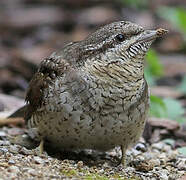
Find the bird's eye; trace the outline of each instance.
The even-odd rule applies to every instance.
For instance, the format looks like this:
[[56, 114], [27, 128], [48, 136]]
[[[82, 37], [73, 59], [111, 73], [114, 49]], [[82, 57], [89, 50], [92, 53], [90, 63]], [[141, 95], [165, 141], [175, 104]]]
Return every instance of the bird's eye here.
[[122, 34], [118, 34], [116, 37], [116, 39], [120, 42], [124, 41], [125, 40], [125, 36]]

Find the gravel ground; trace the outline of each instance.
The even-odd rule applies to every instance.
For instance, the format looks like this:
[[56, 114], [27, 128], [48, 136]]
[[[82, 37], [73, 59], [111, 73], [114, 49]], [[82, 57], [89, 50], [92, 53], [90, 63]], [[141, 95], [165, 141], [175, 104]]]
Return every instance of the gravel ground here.
[[186, 158], [179, 154], [177, 150], [172, 150], [171, 146], [163, 142], [155, 143], [150, 146], [143, 143], [139, 143], [133, 148], [127, 151], [127, 165], [125, 169], [122, 165], [117, 165], [121, 156], [120, 149], [116, 148], [109, 152], [101, 153], [89, 150], [81, 152], [54, 152], [50, 150], [40, 156], [39, 153], [38, 148], [30, 150], [25, 147], [10, 142], [2, 129], [0, 129], [0, 180], [3, 179], [49, 179], [99, 179], [103, 180], [112, 179], [130, 179], [159, 180], [177, 180], [186, 173]]

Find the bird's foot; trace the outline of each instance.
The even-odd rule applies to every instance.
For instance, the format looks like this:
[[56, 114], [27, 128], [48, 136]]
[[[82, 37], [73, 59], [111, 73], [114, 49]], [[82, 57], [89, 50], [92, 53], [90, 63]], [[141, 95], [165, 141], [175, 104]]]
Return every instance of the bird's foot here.
[[122, 156], [119, 164], [123, 165], [124, 168], [126, 168], [126, 158], [125, 154], [126, 152], [126, 148], [125, 147], [121, 145], [121, 148]]
[[37, 154], [40, 156], [42, 156], [44, 153], [44, 142], [43, 138], [40, 142], [39, 146], [37, 148], [36, 146], [36, 150], [35, 148]]

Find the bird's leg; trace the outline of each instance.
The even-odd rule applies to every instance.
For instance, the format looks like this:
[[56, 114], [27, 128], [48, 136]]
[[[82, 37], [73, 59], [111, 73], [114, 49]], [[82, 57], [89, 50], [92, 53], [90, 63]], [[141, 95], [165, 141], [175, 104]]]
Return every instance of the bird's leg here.
[[43, 138], [40, 142], [39, 146], [38, 147], [40, 156], [41, 155], [42, 155], [44, 151], [44, 140]]
[[126, 151], [126, 147], [122, 145], [121, 144], [121, 149], [122, 155], [120, 163], [121, 164], [124, 166], [126, 166], [126, 156], [125, 155]]

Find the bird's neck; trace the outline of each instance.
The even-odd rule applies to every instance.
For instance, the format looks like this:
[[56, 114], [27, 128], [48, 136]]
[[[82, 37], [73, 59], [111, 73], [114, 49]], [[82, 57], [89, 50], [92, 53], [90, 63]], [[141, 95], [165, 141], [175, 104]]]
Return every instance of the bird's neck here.
[[91, 62], [87, 61], [83, 69], [85, 72], [95, 79], [95, 81], [96, 81], [109, 86], [123, 88], [127, 90], [132, 90], [139, 89], [143, 86], [144, 82], [144, 64], [143, 60], [140, 60], [134, 59], [127, 62], [123, 61], [122, 62], [116, 61], [109, 62], [97, 61]]

